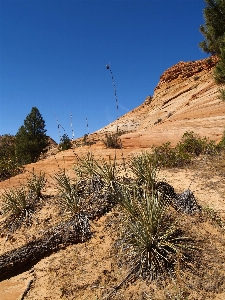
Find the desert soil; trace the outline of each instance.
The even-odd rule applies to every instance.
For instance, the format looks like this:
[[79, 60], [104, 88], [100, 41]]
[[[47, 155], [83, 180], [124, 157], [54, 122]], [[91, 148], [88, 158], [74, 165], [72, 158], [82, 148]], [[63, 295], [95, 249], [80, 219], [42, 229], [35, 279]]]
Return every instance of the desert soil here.
[[[68, 299], [185, 299], [225, 299], [225, 247], [223, 230], [206, 218], [197, 216], [181, 216], [181, 221], [191, 234], [204, 245], [204, 250], [201, 256], [201, 273], [195, 265], [194, 270], [180, 271], [178, 279], [152, 283], [141, 279], [131, 280], [123, 284], [116, 292], [113, 288], [121, 283], [129, 272], [128, 266], [120, 261], [120, 250], [115, 245], [120, 235], [120, 212], [117, 207], [99, 219], [92, 222], [93, 237], [88, 242], [69, 246], [65, 249], [44, 258], [27, 270], [18, 270], [18, 274], [0, 283], [0, 300], [9, 300], [30, 299], [34, 300], [47, 299], [51, 300]], [[20, 186], [25, 183], [30, 172], [45, 173], [48, 181], [44, 194], [49, 196], [42, 207], [36, 214], [32, 226], [22, 228], [13, 233], [2, 232], [0, 239], [0, 253], [2, 254], [10, 250], [18, 248], [34, 238], [41, 235], [45, 230], [57, 224], [62, 217], [54, 199], [56, 192], [53, 177], [61, 168], [65, 168], [70, 176], [74, 176], [73, 166], [76, 161], [76, 153], [80, 155], [86, 155], [90, 148], [84, 147], [78, 150], [69, 150], [27, 166], [24, 173], [0, 183], [0, 191], [4, 193], [5, 189]], [[209, 207], [218, 212], [222, 220], [225, 216], [225, 180], [223, 175], [225, 168], [225, 158], [221, 157], [213, 158], [212, 162], [207, 156], [197, 161], [191, 167], [161, 170], [158, 175], [158, 180], [164, 180], [173, 186], [178, 193], [190, 188], [193, 192], [199, 204], [203, 207]], [[115, 150], [105, 149], [92, 149], [97, 158], [115, 157]], [[127, 149], [123, 151], [117, 149], [116, 154], [119, 160], [123, 156], [127, 158], [135, 153], [141, 153], [143, 149]]]

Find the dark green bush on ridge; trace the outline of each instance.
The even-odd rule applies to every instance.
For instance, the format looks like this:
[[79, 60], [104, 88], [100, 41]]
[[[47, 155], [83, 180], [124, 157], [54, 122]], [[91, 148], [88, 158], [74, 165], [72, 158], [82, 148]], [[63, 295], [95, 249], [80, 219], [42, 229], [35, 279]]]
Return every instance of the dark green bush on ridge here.
[[120, 139], [119, 136], [123, 133], [119, 131], [115, 133], [106, 133], [105, 136], [105, 140], [103, 141], [106, 147], [109, 148], [120, 149], [122, 148], [122, 144]]
[[62, 151], [67, 150], [72, 148], [72, 144], [70, 139], [68, 135], [67, 134], [63, 134], [63, 135], [60, 139], [59, 150]]

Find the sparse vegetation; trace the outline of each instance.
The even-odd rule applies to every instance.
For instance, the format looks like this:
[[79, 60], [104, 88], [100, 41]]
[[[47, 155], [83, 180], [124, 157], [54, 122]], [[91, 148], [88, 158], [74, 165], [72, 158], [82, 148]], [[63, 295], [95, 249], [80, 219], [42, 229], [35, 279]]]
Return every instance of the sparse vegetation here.
[[106, 133], [105, 138], [105, 140], [103, 141], [106, 147], [108, 148], [121, 149], [122, 147], [121, 139], [119, 138], [122, 133], [121, 132], [117, 132], [115, 133]]
[[163, 198], [161, 194], [154, 188], [150, 191], [143, 188], [134, 189], [132, 193], [124, 192], [121, 197], [119, 202], [125, 213], [125, 218], [123, 222], [124, 230], [123, 246], [125, 249], [129, 249], [130, 264], [132, 267], [132, 271], [137, 277], [140, 275], [145, 278], [155, 279], [160, 275], [165, 275], [174, 270], [176, 263], [178, 254], [184, 259], [188, 252], [197, 249], [191, 239], [183, 235], [176, 222], [168, 216], [167, 210], [168, 204]]
[[158, 124], [162, 122], [162, 119], [160, 118], [158, 118], [158, 120], [154, 122], [154, 125]]
[[191, 163], [193, 158], [195, 158], [201, 155], [215, 155], [220, 152], [223, 148], [223, 138], [220, 143], [216, 144], [215, 142], [204, 137], [203, 138], [193, 132], [185, 132], [180, 142], [172, 149], [169, 142], [165, 143], [161, 146], [153, 148], [157, 157], [158, 165], [164, 167], [181, 167]]

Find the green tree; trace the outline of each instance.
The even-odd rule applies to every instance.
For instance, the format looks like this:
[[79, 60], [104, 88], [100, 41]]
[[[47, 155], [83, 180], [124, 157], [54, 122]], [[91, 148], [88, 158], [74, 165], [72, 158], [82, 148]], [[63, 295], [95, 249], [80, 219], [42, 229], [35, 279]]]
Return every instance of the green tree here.
[[71, 141], [68, 135], [67, 134], [63, 134], [63, 135], [60, 139], [59, 149], [62, 151], [66, 150], [71, 149], [72, 146]]
[[[217, 84], [224, 86], [225, 82], [225, 0], [205, 0], [206, 4], [206, 8], [204, 9], [204, 13], [205, 25], [200, 25], [200, 31], [206, 39], [199, 44], [202, 49], [205, 52], [218, 55], [219, 60], [215, 68], [215, 80]], [[225, 100], [225, 88], [220, 89], [222, 99]]]
[[37, 161], [41, 153], [48, 144], [48, 138], [46, 135], [45, 122], [42, 117], [39, 111], [36, 107], [32, 107], [30, 114], [29, 113], [24, 121], [24, 125], [20, 127], [16, 135], [16, 139], [15, 143], [16, 147], [16, 155], [19, 163], [25, 164]]
[[199, 45], [202, 49], [205, 52], [210, 53], [213, 55], [217, 54], [218, 55], [222, 54], [221, 53], [221, 47], [223, 48], [225, 40], [225, 0], [205, 0], [206, 4], [206, 8], [204, 9], [204, 13], [205, 25], [201, 25], [200, 27], [200, 31], [206, 39], [199, 44]]

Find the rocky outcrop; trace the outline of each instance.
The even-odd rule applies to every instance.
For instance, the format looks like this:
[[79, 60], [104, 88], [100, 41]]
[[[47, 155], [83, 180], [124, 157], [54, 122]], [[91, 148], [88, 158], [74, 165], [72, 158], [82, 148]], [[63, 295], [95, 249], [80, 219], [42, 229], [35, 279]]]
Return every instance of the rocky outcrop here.
[[160, 81], [158, 85], [156, 86], [155, 90], [159, 89], [164, 83], [168, 83], [179, 78], [179, 79], [183, 80], [189, 78], [193, 76], [198, 76], [199, 73], [203, 71], [209, 71], [215, 66], [218, 61], [218, 60], [217, 56], [212, 56], [212, 57], [205, 59], [196, 61], [188, 62], [184, 62], [182, 61], [173, 66], [164, 72], [160, 77]]
[[101, 135], [107, 132], [116, 132], [117, 128], [125, 133], [121, 137], [124, 148], [129, 148], [136, 147], [147, 148], [153, 145], [158, 145], [170, 141], [172, 146], [176, 145], [186, 131], [193, 131], [212, 140], [219, 141], [223, 134], [225, 123], [225, 103], [219, 99], [218, 87], [215, 83], [213, 76], [213, 69], [219, 59], [215, 56], [202, 60], [187, 62], [180, 62], [167, 70], [161, 75], [160, 80], [154, 91], [154, 96], [148, 96], [141, 105], [95, 133]]

